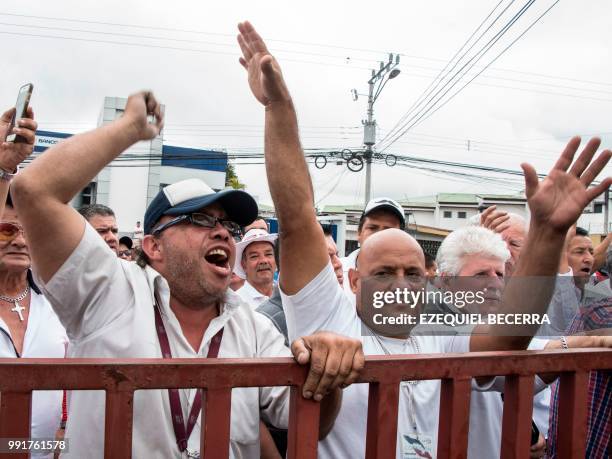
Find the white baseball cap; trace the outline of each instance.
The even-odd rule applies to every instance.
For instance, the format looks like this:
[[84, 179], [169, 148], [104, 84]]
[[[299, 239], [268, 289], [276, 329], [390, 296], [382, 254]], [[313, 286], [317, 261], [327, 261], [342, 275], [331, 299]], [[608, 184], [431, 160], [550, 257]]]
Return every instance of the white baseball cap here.
[[234, 267], [233, 271], [242, 279], [246, 279], [246, 274], [241, 263], [244, 250], [251, 244], [257, 242], [268, 242], [274, 246], [278, 237], [278, 233], [273, 233], [271, 234], [262, 229], [253, 228], [246, 233], [241, 241], [236, 244], [236, 254]]
[[363, 211], [362, 218], [366, 216], [371, 212], [378, 209], [387, 209], [396, 214], [400, 221], [400, 227], [403, 229], [405, 226], [405, 218], [404, 211], [401, 205], [396, 201], [390, 198], [384, 197], [378, 197], [370, 200]]

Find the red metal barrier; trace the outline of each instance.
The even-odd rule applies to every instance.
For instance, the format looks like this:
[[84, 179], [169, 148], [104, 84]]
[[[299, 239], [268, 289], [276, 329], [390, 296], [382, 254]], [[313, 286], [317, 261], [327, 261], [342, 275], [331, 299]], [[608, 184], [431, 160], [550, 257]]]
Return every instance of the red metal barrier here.
[[[213, 423], [205, 416], [201, 435], [202, 457], [208, 459], [228, 456], [229, 446], [231, 387], [291, 386], [288, 458], [316, 458], [319, 405], [300, 396], [307, 369], [286, 358], [270, 359], [136, 359], [124, 360], [90, 359], [0, 359], [0, 438], [29, 438], [31, 390], [106, 390], [105, 443], [105, 458], [130, 458], [131, 454], [134, 391], [142, 389], [185, 388], [204, 388], [206, 392], [203, 414], [207, 411], [218, 413]], [[437, 458], [466, 458], [469, 418], [470, 379], [478, 376], [507, 375], [502, 430], [502, 458], [528, 458], [534, 374], [561, 373], [559, 420], [559, 458], [584, 458], [586, 432], [588, 373], [592, 369], [612, 370], [612, 350], [566, 350], [562, 351], [514, 352], [369, 357], [360, 382], [370, 383], [366, 446], [366, 458], [395, 458], [399, 384], [401, 380], [442, 379]], [[27, 458], [27, 454], [10, 454], [10, 458]]]

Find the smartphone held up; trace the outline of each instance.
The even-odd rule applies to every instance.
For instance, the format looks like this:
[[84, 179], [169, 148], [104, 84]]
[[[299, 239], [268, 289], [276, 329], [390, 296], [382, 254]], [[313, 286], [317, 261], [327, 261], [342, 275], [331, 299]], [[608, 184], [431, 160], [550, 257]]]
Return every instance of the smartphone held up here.
[[16, 121], [22, 118], [26, 117], [29, 104], [33, 89], [33, 85], [29, 83], [22, 86], [19, 91], [17, 101], [15, 106], [16, 110], [10, 127], [7, 132], [9, 133], [6, 138], [6, 142], [12, 142], [16, 143], [25, 142], [24, 138], [16, 134], [12, 133], [12, 131], [15, 126]]

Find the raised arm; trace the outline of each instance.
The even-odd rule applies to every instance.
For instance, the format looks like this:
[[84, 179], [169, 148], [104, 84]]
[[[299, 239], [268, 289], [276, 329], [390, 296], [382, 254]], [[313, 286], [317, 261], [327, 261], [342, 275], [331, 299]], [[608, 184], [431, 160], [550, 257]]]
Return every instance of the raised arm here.
[[605, 239], [596, 246], [594, 250], [594, 262], [592, 272], [596, 272], [604, 266], [606, 262], [607, 252], [611, 242], [612, 242], [612, 233], [608, 233]]
[[290, 295], [297, 293], [321, 271], [329, 261], [322, 229], [317, 222], [314, 206], [314, 195], [308, 169], [300, 143], [296, 114], [291, 97], [285, 84], [278, 62], [270, 55], [264, 42], [249, 22], [239, 24], [238, 40], [243, 56], [239, 61], [248, 72], [249, 85], [255, 97], [265, 108], [265, 159], [268, 182], [279, 223], [281, 248], [280, 252], [281, 266], [280, 283], [284, 293]]
[[[140, 140], [152, 139], [160, 132], [163, 122], [159, 104], [151, 93], [143, 92], [132, 96], [128, 99], [124, 114], [121, 118], [110, 124], [81, 135], [77, 135], [59, 143], [41, 155], [13, 181], [12, 194], [23, 225], [27, 234], [33, 262], [38, 274], [44, 282], [49, 281], [77, 246], [83, 234], [85, 220], [74, 210], [67, 203], [83, 188], [109, 163], [128, 147]], [[147, 120], [147, 115], [156, 115], [156, 124], [150, 124]]]
[[[607, 189], [612, 182], [612, 178], [606, 178], [593, 188], [587, 188], [609, 161], [612, 153], [606, 149], [594, 161], [593, 159], [601, 141], [597, 138], [591, 139], [574, 162], [574, 156], [580, 144], [580, 137], [573, 137], [544, 181], [539, 181], [535, 170], [530, 164], [522, 164], [525, 178], [526, 194], [531, 214], [531, 221], [527, 239], [516, 269], [505, 289], [502, 298], [504, 314], [544, 314], [550, 302], [555, 284], [555, 279], [568, 230], [577, 220], [588, 203]], [[474, 351], [526, 349], [532, 337], [537, 331], [538, 325], [520, 325], [494, 329], [493, 335], [471, 337], [470, 350]]]
[[[34, 120], [34, 115], [31, 107], [29, 107], [27, 113], [27, 117], [16, 121], [13, 131], [8, 133], [16, 108], [12, 108], [3, 113], [0, 119], [0, 169], [7, 174], [13, 174], [16, 172], [18, 165], [32, 153], [35, 140], [35, 132], [37, 128], [37, 124]], [[3, 215], [6, 201], [9, 190], [10, 178], [5, 175], [6, 179], [0, 179], [0, 220]], [[6, 142], [5, 139], [11, 133], [17, 134], [25, 139], [25, 142]]]

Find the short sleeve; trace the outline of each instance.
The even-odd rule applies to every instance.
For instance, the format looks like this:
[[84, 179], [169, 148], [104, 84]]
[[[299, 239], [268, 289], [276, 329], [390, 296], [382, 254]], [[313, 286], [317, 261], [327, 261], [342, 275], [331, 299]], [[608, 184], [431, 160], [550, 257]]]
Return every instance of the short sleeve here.
[[79, 244], [53, 277], [45, 284], [38, 279], [39, 285], [65, 328], [70, 341], [77, 341], [100, 329], [115, 319], [134, 302], [133, 292], [123, 268], [122, 262], [90, 225], [86, 222], [83, 236]]
[[288, 296], [281, 291], [282, 302], [285, 313], [290, 343], [298, 337], [312, 334], [321, 330], [325, 330], [349, 336], [353, 336], [352, 329], [356, 316], [356, 310], [344, 292], [338, 281], [330, 261], [324, 269], [301, 290], [294, 295]]

